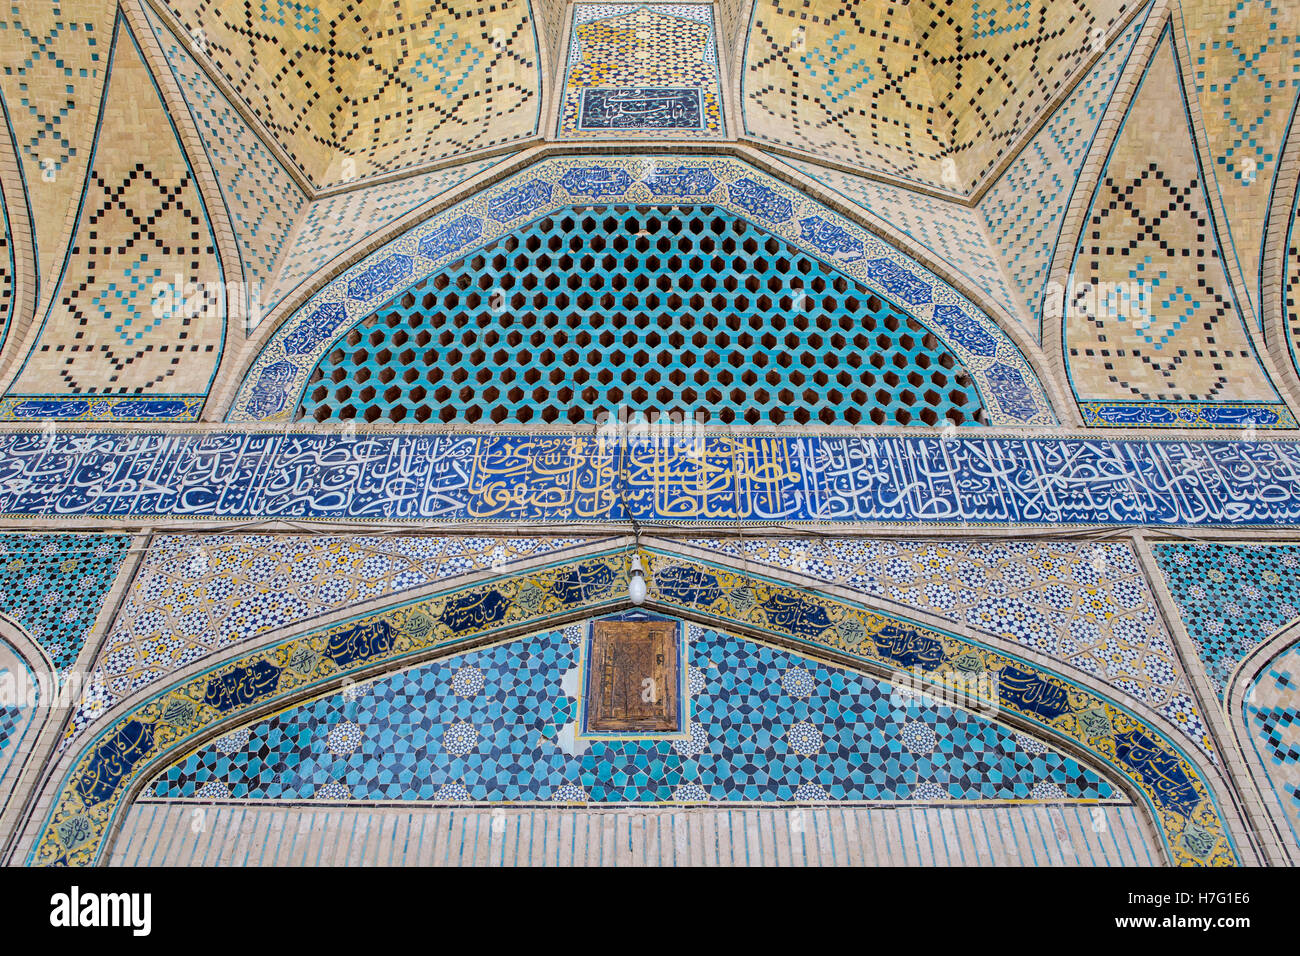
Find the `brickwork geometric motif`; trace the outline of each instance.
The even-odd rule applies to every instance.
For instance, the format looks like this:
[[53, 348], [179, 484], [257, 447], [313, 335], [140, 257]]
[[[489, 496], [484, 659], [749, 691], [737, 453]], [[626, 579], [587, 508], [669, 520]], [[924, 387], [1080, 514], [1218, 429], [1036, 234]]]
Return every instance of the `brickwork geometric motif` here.
[[395, 800], [445, 803], [523, 801], [623, 803], [746, 801], [928, 801], [1048, 800], [1066, 802], [1124, 799], [1120, 789], [1052, 747], [972, 713], [893, 688], [889, 682], [697, 625], [685, 625], [690, 733], [635, 739], [594, 739], [575, 736], [582, 691], [568, 680], [584, 661], [582, 624], [437, 661], [349, 688], [232, 732], [160, 773], [144, 792], [160, 798], [229, 798], [259, 800]]
[[506, 158], [494, 157], [389, 182], [373, 185], [313, 201], [302, 211], [267, 301], [267, 311], [332, 259], [422, 204]]
[[244, 101], [316, 187], [367, 178], [530, 136], [536, 132], [540, 104], [537, 44], [528, 0], [318, 0], [314, 3], [279, 0], [234, 5], [216, 0], [170, 0], [168, 5]]
[[1279, 0], [1182, 0], [1181, 5], [1194, 77], [1213, 169], [1227, 219], [1225, 242], [1234, 250], [1258, 314], [1259, 278], [1264, 228], [1283, 141], [1300, 88], [1300, 4]]
[[115, 581], [132, 539], [127, 534], [0, 534], [0, 609], [46, 651], [60, 675], [74, 665], [102, 608], [104, 597]]
[[816, 4], [758, 0], [749, 36], [742, 87], [746, 132], [757, 138], [870, 170], [956, 191], [974, 187], [999, 161], [1038, 112], [1088, 58], [1109, 28], [1133, 6], [1122, 0], [1033, 0], [972, 4], [955, 0], [910, 0], [867, 7], [838, 0]]
[[[718, 209], [662, 206], [587, 209], [542, 219], [425, 280], [339, 338], [314, 370], [299, 416], [325, 420], [580, 422], [617, 421], [621, 410], [655, 419], [734, 421], [750, 424], [979, 424], [985, 422], [979, 394], [962, 364], [919, 322], [758, 227]], [[786, 263], [787, 276], [777, 273], [775, 263]]]
[[1157, 610], [1155, 600], [1129, 546], [1120, 543], [935, 541], [822, 539], [748, 539], [691, 539], [689, 543], [744, 560], [834, 583], [1018, 643], [1105, 683], [1137, 707], [1152, 710], [1169, 720], [1209, 759], [1216, 762], [1214, 747]]
[[184, 666], [263, 633], [387, 595], [392, 595], [460, 574], [496, 568], [582, 543], [581, 538], [448, 538], [421, 536], [163, 535], [154, 539], [95, 663], [87, 691], [76, 710], [65, 746], [102, 712], [124, 696], [156, 682]]
[[[39, 339], [10, 393], [26, 396], [203, 395], [215, 367], [224, 330], [224, 309], [220, 306], [222, 271], [207, 214], [195, 177], [137, 41], [123, 19], [118, 22], [106, 93], [105, 120], [97, 136], [93, 161], [76, 232], [55, 302], [48, 312]], [[157, 296], [155, 286], [175, 287], [178, 277], [183, 291], [177, 295]]]
[[686, 3], [673, 5], [576, 4], [558, 132], [565, 137], [617, 138], [634, 132], [637, 138], [722, 135], [722, 124], [716, 42], [711, 5]]
[[928, 249], [945, 264], [958, 270], [976, 286], [987, 293], [1013, 317], [1038, 336], [1038, 320], [1031, 322], [1017, 295], [1009, 284], [998, 252], [991, 244], [985, 219], [978, 210], [956, 203], [825, 167], [803, 160], [786, 157], [785, 161], [810, 177], [827, 185], [902, 231]]
[[1238, 663], [1253, 649], [1300, 616], [1300, 545], [1238, 545], [1199, 543], [1157, 543], [1151, 547], [1190, 638], [1195, 645], [1210, 682], [1222, 701], [1225, 696], [1230, 678]]
[[258, 324], [265, 296], [274, 280], [277, 262], [307, 197], [274, 155], [270, 152], [167, 26], [145, 5], [146, 14], [185, 97], [220, 185], [238, 245], [244, 270], [246, 312], [250, 328]]
[[43, 295], [57, 278], [60, 248], [67, 242], [67, 218], [84, 184], [107, 67], [117, 0], [56, 0], [38, 3], [6, 2], [0, 12], [0, 92], [11, 127], [32, 213], [38, 272]]
[[914, 6], [913, 14], [936, 93], [935, 107], [942, 117], [942, 134], [950, 144], [965, 182], [973, 186], [982, 180], [999, 162], [1050, 99], [1063, 88], [1092, 54], [1099, 52], [1111, 27], [1141, 3], [1133, 0], [927, 0]]
[[[1201, 402], [1197, 415], [1217, 405], [1230, 405], [1231, 420], [1189, 421], [1185, 424], [1246, 424], [1252, 417], [1261, 426], [1287, 425], [1291, 421], [1255, 354], [1223, 264], [1188, 123], [1171, 34], [1165, 30], [1127, 114], [1093, 198], [1071, 270], [1076, 285], [1101, 291], [1094, 302], [1081, 295], [1067, 303], [1064, 329], [1071, 383], [1088, 424], [1119, 424], [1109, 410], [1126, 407], [1134, 417], [1126, 423], [1159, 423]], [[1142, 298], [1133, 296], [1134, 283], [1142, 283]]]
[[[910, 3], [863, 6], [855, 2], [817, 3], [815, 17], [809, 15], [809, 3], [782, 0], [756, 0], [747, 42], [741, 93], [745, 132], [758, 139], [873, 171], [930, 184], [942, 184], [950, 144], [944, 139], [931, 114], [934, 98], [928, 71], [917, 55]], [[956, 186], [956, 175], [950, 175], [948, 187]]]
[[1097, 129], [1147, 16], [1140, 13], [1111, 45], [1065, 101], [986, 192], [977, 207], [1018, 298], [1028, 312], [1035, 335], [1041, 340], [1044, 289], [1068, 204]]

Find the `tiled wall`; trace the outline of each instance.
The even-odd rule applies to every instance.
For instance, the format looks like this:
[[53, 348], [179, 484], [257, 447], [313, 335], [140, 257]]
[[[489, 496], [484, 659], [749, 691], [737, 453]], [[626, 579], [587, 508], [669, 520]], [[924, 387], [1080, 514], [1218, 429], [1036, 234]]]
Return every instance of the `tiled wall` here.
[[[105, 120], [96, 134], [88, 183], [78, 209], [71, 250], [37, 342], [0, 410], [0, 417], [15, 418], [15, 404], [45, 408], [47, 418], [117, 417], [121, 421], [155, 416], [160, 406], [171, 410], [164, 418], [191, 420], [197, 415], [218, 360], [225, 331], [219, 303], [225, 277], [209, 215], [191, 158], [187, 156], [137, 40], [124, 19], [118, 20], [105, 96]], [[162, 284], [180, 291], [160, 298], [156, 287]], [[95, 402], [59, 402], [79, 396], [95, 396]], [[153, 401], [161, 396], [173, 400], [163, 407]]]
[[315, 4], [275, 0], [239, 8], [210, 0], [172, 0], [168, 5], [257, 117], [317, 187], [355, 180], [521, 139], [535, 133], [540, 111], [540, 80], [536, 29], [527, 0], [504, 0], [484, 8], [473, 0], [384, 0], [359, 13], [355, 2], [324, 0]]

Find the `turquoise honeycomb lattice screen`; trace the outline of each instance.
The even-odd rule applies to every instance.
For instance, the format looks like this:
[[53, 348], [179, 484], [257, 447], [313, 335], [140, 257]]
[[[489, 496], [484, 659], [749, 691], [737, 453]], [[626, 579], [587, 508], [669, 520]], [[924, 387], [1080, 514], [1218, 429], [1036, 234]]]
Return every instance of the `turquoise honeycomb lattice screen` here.
[[605, 414], [667, 415], [751, 424], [981, 424], [984, 417], [977, 390], [956, 358], [923, 326], [833, 269], [752, 224], [714, 207], [579, 207], [532, 223], [420, 283], [369, 316], [336, 342], [315, 368], [297, 417], [331, 420], [594, 424]]

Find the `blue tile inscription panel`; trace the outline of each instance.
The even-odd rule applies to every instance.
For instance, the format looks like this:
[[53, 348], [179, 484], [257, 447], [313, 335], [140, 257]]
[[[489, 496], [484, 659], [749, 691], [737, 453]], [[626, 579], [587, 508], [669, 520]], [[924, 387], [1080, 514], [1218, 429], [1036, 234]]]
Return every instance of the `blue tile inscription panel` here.
[[628, 520], [690, 524], [765, 522], [1013, 525], [1300, 526], [1300, 442], [1281, 442], [1023, 438], [710, 435], [688, 440], [622, 440], [614, 435], [439, 434], [163, 433], [158, 432], [0, 433], [0, 516], [12, 518], [228, 518], [477, 522], [510, 521], [599, 522]]

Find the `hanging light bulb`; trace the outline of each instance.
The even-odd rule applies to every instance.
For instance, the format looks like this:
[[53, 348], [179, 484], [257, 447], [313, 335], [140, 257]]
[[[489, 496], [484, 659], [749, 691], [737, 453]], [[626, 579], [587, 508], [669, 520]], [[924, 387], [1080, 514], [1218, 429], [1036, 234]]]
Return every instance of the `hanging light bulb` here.
[[644, 603], [647, 595], [647, 586], [644, 576], [643, 569], [638, 552], [633, 554], [631, 565], [631, 576], [629, 580], [628, 592], [631, 603], [638, 606]]

